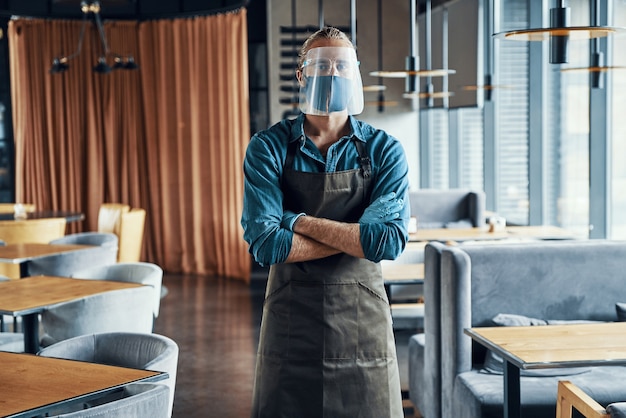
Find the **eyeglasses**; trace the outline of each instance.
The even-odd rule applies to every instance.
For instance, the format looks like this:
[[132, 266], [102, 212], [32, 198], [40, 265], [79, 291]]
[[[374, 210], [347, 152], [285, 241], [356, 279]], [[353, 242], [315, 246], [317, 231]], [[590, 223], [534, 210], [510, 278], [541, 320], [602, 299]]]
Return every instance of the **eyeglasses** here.
[[340, 75], [346, 77], [352, 76], [359, 65], [358, 61], [340, 59], [320, 58], [313, 59], [304, 61], [303, 66], [304, 72], [308, 75], [331, 75], [336, 71]]

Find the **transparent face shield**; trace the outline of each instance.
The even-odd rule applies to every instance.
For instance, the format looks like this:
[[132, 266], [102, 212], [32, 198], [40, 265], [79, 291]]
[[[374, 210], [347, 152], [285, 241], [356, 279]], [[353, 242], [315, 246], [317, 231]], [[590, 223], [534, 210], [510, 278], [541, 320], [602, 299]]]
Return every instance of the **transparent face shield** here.
[[334, 112], [346, 112], [352, 115], [361, 113], [363, 109], [363, 93], [362, 82], [355, 50], [350, 47], [319, 47], [311, 49], [307, 52], [303, 63], [299, 102], [301, 111], [306, 114], [319, 115], [328, 115]]

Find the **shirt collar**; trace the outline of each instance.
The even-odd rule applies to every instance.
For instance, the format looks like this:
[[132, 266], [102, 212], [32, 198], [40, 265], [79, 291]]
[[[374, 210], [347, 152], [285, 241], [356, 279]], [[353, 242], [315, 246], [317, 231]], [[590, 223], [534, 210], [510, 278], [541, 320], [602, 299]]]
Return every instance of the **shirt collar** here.
[[[304, 130], [303, 123], [304, 125], [305, 114], [301, 113], [294, 121], [291, 128], [291, 137], [289, 142], [293, 142], [305, 138]], [[349, 115], [349, 121], [351, 128], [351, 136], [357, 139], [362, 142], [366, 142], [364, 138], [361, 126], [356, 119], [351, 115]]]

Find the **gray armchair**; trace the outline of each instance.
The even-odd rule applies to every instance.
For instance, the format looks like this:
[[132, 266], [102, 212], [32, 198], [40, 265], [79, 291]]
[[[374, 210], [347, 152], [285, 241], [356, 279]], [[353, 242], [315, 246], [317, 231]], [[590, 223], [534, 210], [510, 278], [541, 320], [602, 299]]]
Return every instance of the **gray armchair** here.
[[89, 245], [100, 246], [117, 249], [118, 245], [118, 238], [114, 233], [98, 232], [83, 232], [81, 233], [69, 234], [57, 239], [50, 241], [50, 244], [66, 244]]
[[92, 248], [75, 252], [70, 252], [46, 256], [38, 258], [28, 263], [29, 276], [40, 275], [44, 275], [66, 277], [70, 277], [76, 271], [91, 267], [108, 265], [116, 263], [117, 257], [118, 240], [117, 236], [111, 233], [104, 233], [87, 232], [83, 233], [72, 234], [50, 241], [50, 244], [61, 244], [84, 245], [94, 246]]
[[127, 262], [123, 263], [119, 263], [103, 266], [95, 266], [91, 268], [87, 268], [73, 273], [71, 277], [82, 279], [115, 280], [115, 281], [139, 283], [150, 286], [153, 290], [152, 295], [153, 316], [156, 320], [159, 314], [162, 286], [163, 270], [156, 264], [144, 262]]
[[149, 286], [136, 287], [105, 292], [58, 304], [50, 307], [43, 311], [41, 315], [41, 324], [45, 333], [41, 339], [41, 345], [45, 347], [61, 341], [81, 335], [104, 332], [126, 332], [151, 333], [153, 324], [153, 289]]
[[58, 411], [54, 416], [58, 418], [100, 418], [104, 417], [111, 418], [145, 417], [156, 418], [168, 418], [168, 388], [162, 385], [145, 383], [136, 383], [124, 387], [121, 394], [109, 402], [102, 403], [91, 407], [87, 405], [85, 409], [79, 409], [69, 412]]
[[[545, 241], [515, 244], [511, 243], [444, 247], [441, 252], [440, 277], [440, 401], [443, 417], [470, 418], [502, 415], [504, 394], [502, 371], [492, 367], [493, 357], [482, 347], [473, 343], [470, 337], [464, 334], [464, 328], [500, 325], [508, 325], [500, 319], [512, 315], [545, 321], [618, 321], [617, 305], [626, 302], [626, 285], [623, 261], [626, 257], [626, 246], [623, 241], [599, 240], [569, 241]], [[554, 417], [557, 382], [565, 377], [587, 392], [602, 405], [621, 399], [626, 399], [624, 384], [624, 366], [607, 365], [599, 367], [579, 368], [562, 368], [530, 373], [520, 372], [522, 415], [540, 418]], [[426, 324], [431, 319], [427, 310], [425, 317]]]
[[483, 226], [485, 222], [485, 193], [481, 191], [473, 191], [465, 189], [420, 189], [409, 193], [411, 216], [417, 218], [418, 228], [428, 229], [435, 228], [467, 228]]
[[[166, 406], [167, 416], [171, 416], [173, 404], [179, 351], [178, 345], [168, 337], [156, 334], [113, 332], [84, 335], [65, 340], [43, 349], [37, 354], [41, 356], [61, 358], [141, 369], [167, 372], [169, 376], [167, 380], [163, 381], [163, 385], [169, 387], [169, 401]], [[142, 416], [153, 416], [151, 415], [138, 415]]]

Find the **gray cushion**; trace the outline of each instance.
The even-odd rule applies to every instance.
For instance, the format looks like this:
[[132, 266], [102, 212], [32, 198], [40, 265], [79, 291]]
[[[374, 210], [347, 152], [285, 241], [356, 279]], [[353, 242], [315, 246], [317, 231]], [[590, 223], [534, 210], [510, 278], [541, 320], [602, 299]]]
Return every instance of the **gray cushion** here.
[[612, 418], [626, 418], [626, 402], [621, 402], [617, 403], [609, 404], [606, 408]]
[[[504, 388], [502, 376], [481, 373], [477, 369], [457, 375], [453, 389], [455, 402], [452, 403], [452, 410], [448, 416], [459, 418], [499, 418], [503, 416]], [[522, 416], [536, 418], [552, 418], [556, 416], [556, 396], [558, 381], [563, 379], [559, 376], [534, 377], [522, 376], [520, 382], [521, 388]], [[620, 398], [624, 393], [622, 382], [626, 369], [621, 366], [592, 367], [589, 372], [571, 376], [567, 378], [583, 390], [599, 403], [605, 405]]]

